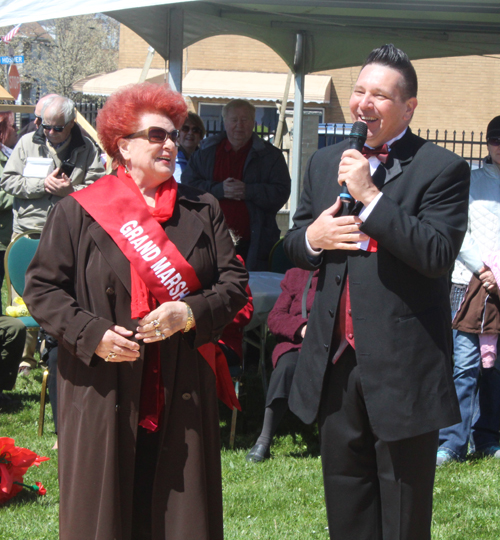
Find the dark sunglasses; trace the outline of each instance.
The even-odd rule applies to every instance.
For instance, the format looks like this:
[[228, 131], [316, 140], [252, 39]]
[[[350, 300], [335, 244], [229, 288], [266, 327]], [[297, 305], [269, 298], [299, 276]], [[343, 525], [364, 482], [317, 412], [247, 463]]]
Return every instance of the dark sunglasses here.
[[184, 125], [181, 129], [182, 132], [187, 134], [190, 130], [194, 134], [202, 135], [202, 131], [199, 127], [193, 126]]
[[131, 138], [146, 137], [150, 143], [164, 143], [167, 138], [169, 138], [176, 145], [178, 140], [179, 134], [179, 130], [174, 130], [170, 132], [162, 128], [158, 127], [151, 127], [129, 135], [124, 138]]
[[62, 126], [56, 126], [44, 124], [42, 122], [42, 126], [43, 130], [50, 131], [52, 130], [59, 133], [62, 132], [69, 123], [69, 122]]
[[495, 146], [500, 146], [500, 138], [488, 138], [487, 142], [491, 145], [497, 147]]

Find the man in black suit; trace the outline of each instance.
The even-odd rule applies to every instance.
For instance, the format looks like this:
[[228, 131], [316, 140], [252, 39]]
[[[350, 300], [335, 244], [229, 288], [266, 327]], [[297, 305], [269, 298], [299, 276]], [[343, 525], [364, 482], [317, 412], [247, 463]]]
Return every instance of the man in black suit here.
[[[469, 168], [465, 161], [452, 153], [412, 134], [408, 127], [417, 104], [417, 76], [406, 54], [390, 44], [372, 51], [359, 74], [350, 100], [351, 120], [366, 122], [368, 129], [366, 156], [344, 143], [318, 150], [308, 162], [301, 201], [294, 217], [294, 225], [285, 238], [285, 250], [299, 267], [310, 269], [320, 268], [318, 287], [290, 396], [290, 409], [308, 424], [318, 418], [330, 538], [345, 540], [427, 540], [430, 536], [434, 474], [439, 428], [456, 423], [460, 416], [452, 376], [451, 351], [451, 321], [447, 275], [460, 249], [467, 223]], [[353, 216], [336, 217], [341, 207], [338, 195], [344, 182], [357, 202]]]

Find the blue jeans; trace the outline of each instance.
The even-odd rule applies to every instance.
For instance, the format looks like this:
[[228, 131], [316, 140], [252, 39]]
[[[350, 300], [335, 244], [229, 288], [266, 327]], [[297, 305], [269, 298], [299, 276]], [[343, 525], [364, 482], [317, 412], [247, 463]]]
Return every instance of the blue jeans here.
[[[500, 416], [500, 373], [497, 368], [482, 369], [478, 335], [454, 330], [454, 381], [459, 402], [462, 422], [440, 430], [439, 439], [439, 449], [446, 450], [456, 459], [465, 459], [470, 442], [470, 451], [480, 451], [490, 446], [499, 444]], [[497, 344], [500, 353], [500, 343]]]

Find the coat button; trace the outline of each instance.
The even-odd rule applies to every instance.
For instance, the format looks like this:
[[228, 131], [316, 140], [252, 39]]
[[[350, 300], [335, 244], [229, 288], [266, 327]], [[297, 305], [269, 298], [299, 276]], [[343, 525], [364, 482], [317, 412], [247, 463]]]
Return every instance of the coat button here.
[[187, 400], [191, 399], [191, 394], [189, 393], [183, 393], [182, 395], [182, 399]]
[[331, 317], [333, 318], [334, 316], [334, 311], [332, 309], [328, 309], [330, 310], [328, 311]]
[[115, 292], [114, 288], [110, 287], [107, 287], [105, 291], [107, 295], [109, 295], [110, 296], [115, 294]]
[[341, 278], [340, 275], [336, 275], [335, 277], [335, 281], [338, 286], [341, 282]]
[[327, 352], [329, 348], [329, 345], [328, 344], [324, 344], [324, 347]]
[[352, 333], [349, 333], [348, 336], [349, 339], [353, 339], [353, 337], [354, 337]]
[[352, 314], [351, 309], [348, 309], [348, 315], [351, 315]]
[[115, 407], [115, 411], [118, 412], [119, 412], [120, 408], [120, 405], [116, 405]]

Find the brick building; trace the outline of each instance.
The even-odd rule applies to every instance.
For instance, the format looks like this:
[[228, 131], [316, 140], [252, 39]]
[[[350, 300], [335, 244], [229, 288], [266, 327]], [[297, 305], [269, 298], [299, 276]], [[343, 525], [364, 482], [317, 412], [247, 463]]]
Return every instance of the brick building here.
[[[492, 117], [500, 113], [499, 98], [491, 90], [500, 86], [500, 55], [490, 55], [418, 60], [414, 61], [419, 80], [419, 103], [412, 124], [412, 130], [439, 130], [440, 134], [456, 131], [461, 135], [464, 130], [468, 138], [473, 131], [476, 136], [486, 129], [486, 125]], [[288, 67], [279, 56], [263, 43], [242, 36], [224, 35], [205, 39], [185, 49], [183, 67], [185, 79], [192, 70], [236, 72], [271, 73], [288, 73]], [[331, 77], [328, 93], [324, 101], [307, 101], [304, 108], [322, 111], [321, 122], [350, 122], [348, 103], [351, 90], [359, 71], [359, 66], [315, 73]], [[119, 68], [142, 67], [147, 53], [148, 44], [130, 29], [122, 25], [120, 35]], [[200, 112], [201, 105], [226, 103], [231, 96], [189, 95], [195, 111]], [[247, 98], [257, 106], [275, 108], [275, 99], [263, 99], [260, 95], [253, 98]], [[152, 68], [165, 68], [165, 61], [158, 55], [154, 56]], [[306, 100], [309, 82], [306, 78]]]

